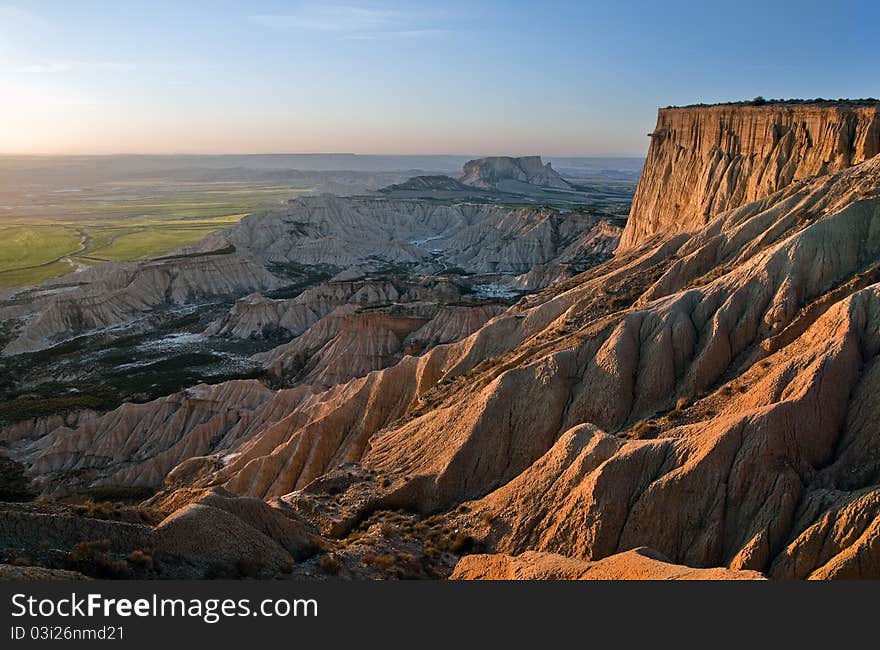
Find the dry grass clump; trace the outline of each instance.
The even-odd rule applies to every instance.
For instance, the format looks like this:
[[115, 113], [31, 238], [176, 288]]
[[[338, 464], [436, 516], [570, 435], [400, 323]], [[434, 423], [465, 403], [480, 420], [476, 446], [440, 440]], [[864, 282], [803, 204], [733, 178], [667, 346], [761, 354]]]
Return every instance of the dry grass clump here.
[[328, 554], [323, 556], [322, 556], [318, 563], [321, 570], [328, 575], [338, 575], [341, 567], [339, 560], [332, 554]]
[[130, 567], [126, 561], [111, 557], [108, 553], [111, 547], [111, 542], [107, 539], [100, 540], [90, 540], [77, 543], [69, 553], [66, 559], [68, 568], [93, 577], [105, 579], [116, 579], [129, 577], [131, 573]]
[[637, 440], [654, 438], [661, 428], [652, 420], [648, 419], [649, 420], [642, 420], [631, 427], [624, 435], [624, 437]]

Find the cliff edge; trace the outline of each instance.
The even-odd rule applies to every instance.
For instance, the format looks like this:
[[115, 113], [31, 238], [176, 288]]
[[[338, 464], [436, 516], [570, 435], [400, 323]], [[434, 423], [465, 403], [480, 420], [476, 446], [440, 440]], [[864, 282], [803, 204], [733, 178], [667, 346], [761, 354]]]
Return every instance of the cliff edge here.
[[659, 109], [656, 129], [650, 134], [651, 140], [645, 167], [634, 198], [629, 218], [619, 250], [627, 250], [658, 233], [672, 234], [702, 227], [710, 216], [764, 197], [796, 181], [818, 175], [836, 172], [864, 161], [880, 152], [880, 105], [821, 104], [771, 104], [763, 106], [724, 105]]

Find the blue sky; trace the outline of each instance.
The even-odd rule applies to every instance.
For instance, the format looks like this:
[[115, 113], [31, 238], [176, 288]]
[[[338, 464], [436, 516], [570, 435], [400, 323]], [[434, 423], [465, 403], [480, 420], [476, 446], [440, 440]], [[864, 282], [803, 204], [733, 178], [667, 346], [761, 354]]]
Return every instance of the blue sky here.
[[880, 55], [877, 48], [880, 2], [865, 0], [835, 2], [779, 1], [553, 2], [419, 2], [322, 2], [76, 1], [0, 2], [0, 153], [195, 153], [306, 152], [512, 154], [644, 154], [658, 106], [767, 97], [880, 97]]

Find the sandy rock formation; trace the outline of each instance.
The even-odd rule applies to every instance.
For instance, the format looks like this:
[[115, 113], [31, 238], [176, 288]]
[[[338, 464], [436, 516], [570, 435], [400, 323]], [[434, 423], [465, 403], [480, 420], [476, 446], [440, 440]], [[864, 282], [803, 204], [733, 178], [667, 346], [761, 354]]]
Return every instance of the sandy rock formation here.
[[[180, 395], [147, 405], [142, 415], [158, 425], [150, 435], [121, 410], [78, 425], [80, 431], [13, 445], [9, 454], [44, 473], [79, 466], [128, 477], [166, 477], [166, 489], [155, 500], [179, 509], [164, 525], [165, 546], [200, 572], [206, 561], [192, 540], [204, 535], [210, 547], [221, 542], [207, 522], [222, 520], [222, 530], [259, 549], [266, 567], [279, 571], [314, 531], [342, 538], [375, 512], [402, 509], [415, 517], [433, 515], [486, 553], [461, 561], [456, 577], [694, 577], [857, 578], [880, 578], [880, 412], [876, 398], [880, 386], [880, 156], [859, 163], [845, 152], [870, 152], [870, 136], [829, 121], [827, 132], [853, 135], [855, 145], [829, 149], [817, 138], [805, 149], [792, 131], [780, 132], [773, 161], [792, 160], [774, 178], [810, 172], [814, 154], [841, 153], [811, 178], [769, 187], [749, 203], [745, 194], [717, 195], [726, 208], [688, 226], [690, 232], [641, 237], [606, 262], [527, 297], [464, 338], [324, 390], [298, 388], [274, 392], [248, 382], [200, 390], [241, 392], [254, 402], [243, 412], [230, 413], [229, 400], [211, 400], [197, 408]], [[519, 226], [482, 205], [423, 209], [419, 236], [446, 238], [478, 265], [515, 267], [582, 241], [586, 229], [559, 215], [526, 210]], [[374, 315], [345, 300], [334, 323], [331, 311], [307, 330], [328, 359], [388, 357], [391, 331], [400, 346], [429, 324], [396, 321], [380, 309]], [[283, 241], [278, 223], [302, 232], [319, 225], [328, 213], [365, 223], [375, 205], [323, 199], [313, 204], [310, 225], [254, 220], [241, 227], [251, 237]], [[758, 142], [772, 107], [731, 112], [740, 140]], [[469, 217], [479, 214], [492, 228], [523, 240], [487, 257], [485, 234], [471, 232]], [[396, 223], [393, 211], [364, 226], [377, 232]], [[109, 457], [127, 440], [138, 462]], [[223, 563], [239, 563], [241, 547], [232, 544]], [[355, 335], [339, 338], [346, 323], [359, 325]], [[765, 178], [752, 168], [735, 178]], [[279, 540], [289, 536], [301, 541], [287, 549]], [[277, 515], [291, 520], [291, 532], [280, 526]], [[263, 500], [279, 511], [267, 516]], [[645, 175], [661, 174], [652, 162]]]
[[461, 192], [469, 190], [469, 186], [448, 176], [442, 175], [420, 175], [412, 177], [401, 183], [393, 184], [379, 190], [380, 192], [385, 193], [437, 191], [446, 192]]
[[215, 248], [231, 245], [266, 263], [328, 266], [341, 269], [380, 260], [387, 265], [409, 265], [417, 272], [438, 272], [449, 266], [459, 267], [470, 273], [523, 273], [533, 266], [555, 260], [589, 231], [604, 222], [597, 217], [579, 212], [559, 212], [547, 209], [527, 208], [512, 210], [492, 205], [465, 203], [446, 205], [425, 201], [377, 198], [347, 198], [320, 196], [299, 198], [291, 201], [287, 211], [247, 217], [233, 227], [208, 237], [199, 245]]
[[[500, 551], [544, 550], [589, 560], [648, 545], [680, 564], [765, 570], [789, 542], [798, 503], [816, 489], [859, 490], [876, 477], [877, 463], [862, 467], [860, 479], [836, 470], [835, 452], [877, 459], [866, 397], [875, 389], [872, 373], [859, 373], [859, 367], [872, 367], [877, 347], [878, 290], [863, 275], [880, 251], [875, 225], [880, 215], [878, 160], [719, 216], [695, 237], [623, 257], [591, 272], [574, 287], [532, 308], [523, 318], [499, 318], [464, 341], [332, 390], [244, 446], [241, 456], [213, 478], [236, 492], [265, 497], [300, 488], [338, 463], [355, 461], [391, 481], [374, 500], [432, 512], [489, 493], [473, 510], [498, 519], [485, 538]], [[647, 280], [634, 307], [595, 318], [598, 285], [620, 292], [634, 276]], [[705, 280], [701, 261], [712, 255], [710, 270], [737, 259], [728, 272]], [[498, 353], [505, 355], [458, 384], [453, 380]], [[453, 379], [437, 398], [431, 396], [438, 377]], [[544, 416], [536, 421], [529, 405], [541, 402]], [[848, 412], [853, 420], [851, 433], [840, 433]], [[657, 423], [632, 428], [632, 424], [651, 416]], [[659, 273], [637, 271], [659, 264]]]
[[469, 161], [464, 165], [462, 174], [458, 180], [463, 184], [469, 186], [486, 189], [495, 189], [500, 182], [507, 181], [518, 181], [541, 187], [548, 187], [560, 189], [572, 189], [571, 185], [560, 176], [552, 167], [550, 163], [544, 164], [540, 156], [510, 157], [499, 156], [482, 158]]
[[191, 565], [197, 570], [203, 572], [213, 566], [232, 567], [242, 562], [254, 562], [256, 571], [266, 568], [276, 574], [293, 561], [292, 557], [275, 541], [251, 527], [234, 515], [224, 510], [201, 504], [190, 504], [176, 511], [157, 526], [153, 534], [156, 551]]
[[88, 485], [95, 481], [99, 484], [116, 485], [159, 486], [170, 470], [182, 461], [234, 447], [237, 441], [247, 438], [251, 427], [264, 425], [278, 415], [279, 401], [284, 401], [287, 395], [274, 393], [257, 381], [235, 381], [213, 386], [202, 385], [143, 404], [128, 403], [106, 414], [79, 418], [76, 428], [61, 426], [41, 435], [36, 431], [33, 439], [20, 440], [14, 453], [28, 465], [28, 474], [40, 482], [55, 484], [54, 475], [76, 475]]
[[[255, 291], [265, 291], [280, 287], [280, 281], [258, 264], [237, 254], [230, 253], [128, 263], [114, 263], [97, 266], [75, 275], [77, 284], [33, 301], [26, 314], [18, 313], [8, 318], [22, 318], [23, 322], [15, 337], [1, 352], [5, 355], [19, 354], [44, 349], [80, 333], [127, 325], [156, 308], [187, 305], [222, 296], [235, 296]], [[69, 282], [69, 278], [49, 282], [46, 286]], [[150, 327], [150, 322], [145, 322], [143, 327]]]
[[464, 338], [504, 311], [502, 305], [448, 306], [419, 302], [363, 311], [351, 304], [337, 308], [292, 342], [279, 346], [262, 356], [264, 367], [272, 377], [289, 384], [298, 382], [327, 387], [344, 382], [393, 365], [406, 354], [420, 354], [435, 346]]
[[767, 196], [791, 183], [818, 175], [832, 173], [864, 161], [880, 152], [880, 106], [814, 105], [787, 105], [772, 104], [763, 106], [740, 106], [728, 105], [660, 109], [656, 127], [652, 134], [646, 165], [634, 198], [628, 223], [620, 247], [625, 250], [658, 233], [670, 234], [699, 229], [713, 215]]
[[593, 562], [586, 562], [555, 554], [529, 551], [517, 556], [476, 554], [463, 557], [456, 566], [450, 578], [456, 580], [697, 580], [762, 580], [764, 575], [754, 571], [733, 571], [722, 568], [699, 569], [670, 563], [662, 555], [651, 549], [642, 547], [618, 554]]
[[[4, 356], [38, 351], [83, 334], [118, 331], [119, 335], [149, 332], [160, 324], [162, 311], [269, 291], [290, 284], [313, 284], [346, 268], [354, 277], [379, 272], [430, 274], [451, 270], [482, 274], [491, 273], [522, 274], [541, 264], [574, 261], [608, 250], [610, 241], [600, 218], [582, 213], [530, 208], [515, 210], [484, 204], [443, 205], [426, 201], [361, 197], [307, 196], [290, 201], [287, 210], [249, 216], [230, 228], [212, 235], [167, 257], [139, 262], [100, 265], [76, 274], [76, 285], [66, 278], [45, 283], [40, 289], [19, 292], [27, 301], [12, 300], [0, 308], [0, 319], [11, 323], [14, 335], [1, 351]], [[243, 331], [253, 332], [278, 320], [298, 330], [315, 319], [307, 304], [287, 314], [288, 303], [269, 303], [251, 298], [237, 307], [253, 318]], [[236, 333], [241, 330], [220, 324], [217, 333]]]
[[461, 299], [461, 290], [447, 281], [427, 278], [421, 282], [409, 282], [403, 279], [394, 281], [372, 281], [368, 280], [327, 282], [306, 290], [293, 299], [272, 300], [257, 294], [251, 294], [237, 301], [228, 314], [207, 328], [205, 334], [241, 338], [257, 338], [278, 333], [288, 336], [298, 336], [340, 306], [348, 304], [376, 306], [432, 300], [451, 301]]

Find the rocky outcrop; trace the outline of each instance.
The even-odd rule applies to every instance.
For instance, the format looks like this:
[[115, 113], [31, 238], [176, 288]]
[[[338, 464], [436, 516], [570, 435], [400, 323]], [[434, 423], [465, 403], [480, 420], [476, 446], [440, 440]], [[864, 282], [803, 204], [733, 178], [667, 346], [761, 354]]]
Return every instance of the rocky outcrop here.
[[[220, 231], [166, 258], [130, 263], [101, 265], [77, 274], [77, 285], [64, 284], [67, 279], [49, 282], [25, 304], [15, 301], [0, 309], [0, 319], [8, 323], [13, 335], [1, 354], [13, 355], [42, 350], [83, 334], [110, 333], [118, 336], [147, 333], [162, 324], [162, 312], [269, 291], [286, 285], [313, 286], [344, 269], [350, 280], [372, 274], [432, 274], [450, 271], [474, 274], [523, 274], [537, 265], [583, 259], [608, 246], [601, 219], [587, 213], [531, 208], [515, 210], [484, 204], [465, 203], [450, 205], [415, 200], [310, 196], [290, 201], [287, 210], [249, 216], [227, 230]], [[305, 305], [282, 315], [288, 304], [250, 301], [239, 306], [256, 317], [244, 330], [252, 333], [275, 320], [286, 320], [282, 327], [300, 331], [328, 312]], [[216, 332], [225, 331], [222, 323]]]
[[[10, 446], [9, 455], [46, 474], [69, 467], [126, 477], [165, 476], [165, 488], [152, 502], [178, 510], [166, 523], [166, 550], [196, 572], [206, 570], [195, 540], [204, 535], [209, 549], [221, 543], [210, 522], [220, 517], [222, 532], [257, 548], [269, 573], [277, 571], [320, 531], [325, 550], [337, 545], [347, 570], [366, 556], [357, 544], [370, 528], [387, 526], [381, 548], [422, 549], [445, 562], [465, 548], [481, 552], [459, 562], [455, 577], [664, 578], [880, 578], [880, 406], [880, 156], [853, 165], [854, 159], [746, 203], [745, 197], [684, 231], [652, 234], [598, 265], [524, 298], [455, 343], [441, 343], [416, 356], [390, 352], [459, 334], [458, 315], [439, 306], [420, 302], [369, 308], [348, 300], [312, 324], [297, 343], [307, 377], [339, 382], [326, 389], [300, 387], [275, 392], [248, 382], [200, 389], [219, 393], [197, 406], [182, 396], [141, 406], [138, 418], [120, 411], [75, 423], [78, 430]], [[480, 266], [517, 265], [584, 245], [583, 216], [524, 210], [520, 224], [483, 206], [457, 207], [452, 212], [424, 208], [422, 224], [448, 260], [461, 253]], [[369, 225], [366, 202], [345, 217], [381, 232], [398, 218], [388, 213]], [[492, 239], [467, 219], [475, 214], [490, 230], [520, 239], [487, 254]], [[312, 226], [342, 205], [322, 198]], [[139, 462], [107, 458], [128, 441]], [[406, 535], [394, 533], [389, 513], [412, 524]], [[222, 563], [238, 563], [243, 549], [234, 543]], [[436, 234], [445, 217], [461, 220], [453, 231]], [[346, 381], [344, 361], [366, 375]], [[310, 365], [316, 349], [333, 366]], [[156, 422], [152, 437], [139, 424], [150, 417]], [[230, 402], [247, 403], [247, 410], [231, 413]], [[226, 401], [218, 396], [231, 389], [243, 393]], [[412, 562], [393, 554], [379, 563]], [[362, 364], [383, 357], [391, 366]]]
[[435, 303], [416, 302], [362, 310], [351, 304], [336, 309], [291, 343], [279, 346], [261, 357], [270, 376], [287, 384], [300, 382], [326, 387], [341, 383], [393, 365], [406, 354], [421, 354], [436, 346], [464, 338], [506, 309], [502, 305], [442, 306]]
[[[874, 160], [720, 215], [691, 239], [680, 238], [615, 259], [580, 278], [570, 289], [546, 296], [520, 318], [513, 314], [499, 318], [462, 341], [327, 392], [243, 445], [239, 456], [211, 479], [239, 493], [269, 498], [299, 489], [343, 462], [359, 462], [382, 479], [365, 503], [363, 487], [351, 493], [358, 503], [387, 504], [433, 513], [470, 499], [478, 499], [458, 522], [499, 552], [546, 551], [590, 561], [646, 545], [678, 564], [766, 571], [791, 541], [799, 505], [817, 490], [851, 491], [871, 488], [878, 474], [877, 440], [868, 397], [877, 389], [872, 371], [878, 347], [880, 293], [867, 270], [880, 252], [876, 224], [880, 218], [880, 161]], [[843, 537], [817, 558], [837, 557], [858, 540]], [[871, 549], [872, 529], [866, 524], [859, 548]], [[799, 526], [805, 531], [825, 510], [816, 509]], [[871, 565], [862, 560], [847, 562], [869, 573]], [[542, 418], [535, 418], [531, 404], [542, 404]], [[627, 294], [630, 307], [612, 307]]]
[[[293, 396], [273, 393], [257, 381], [236, 381], [212, 386], [202, 385], [143, 404], [126, 404], [106, 414], [80, 418], [75, 427], [61, 426], [42, 435], [36, 434], [29, 440], [20, 440], [13, 452], [28, 465], [28, 474], [46, 487], [104, 485], [159, 486], [170, 470], [183, 461], [231, 448], [249, 435], [250, 427], [264, 425], [278, 417], [279, 402]], [[74, 476], [77, 482], [71, 484], [64, 478]]]
[[345, 198], [322, 196], [299, 198], [290, 202], [287, 211], [247, 217], [228, 230], [209, 236], [200, 245], [215, 248], [230, 244], [267, 264], [316, 265], [341, 269], [346, 267], [387, 268], [391, 265], [409, 265], [412, 271], [434, 273], [455, 266], [469, 273], [523, 273], [535, 265], [550, 262], [602, 221], [598, 217], [584, 213], [532, 208], [513, 210], [487, 204], [462, 203], [447, 205], [427, 201], [375, 198]]
[[880, 106], [817, 105], [803, 104], [794, 105], [773, 104], [764, 106], [726, 105], [660, 109], [648, 153], [646, 164], [633, 201], [629, 219], [621, 243], [621, 249], [628, 249], [659, 233], [668, 235], [700, 228], [714, 215], [764, 197], [793, 183], [818, 175], [833, 173], [864, 161], [880, 152]]
[[244, 562], [253, 563], [254, 573], [265, 571], [275, 575], [294, 563], [293, 558], [276, 541], [248, 525], [238, 517], [224, 510], [194, 502], [176, 511], [158, 525], [152, 535], [156, 551], [194, 569], [195, 577], [201, 577], [214, 567], [229, 568], [240, 566]]
[[380, 189], [379, 192], [388, 193], [436, 191], [445, 192], [466, 192], [471, 189], [469, 186], [448, 176], [442, 175], [423, 175], [410, 178], [404, 182], [391, 185], [385, 188]]
[[453, 301], [461, 299], [461, 289], [446, 280], [426, 278], [419, 282], [401, 279], [377, 281], [364, 280], [327, 282], [306, 290], [293, 299], [272, 300], [259, 294], [249, 295], [237, 301], [227, 315], [207, 328], [205, 334], [238, 338], [257, 338], [274, 335], [290, 337], [299, 336], [324, 317], [343, 305], [380, 307], [400, 303], [424, 301]]
[[462, 174], [459, 179], [462, 184], [474, 187], [488, 189], [497, 189], [500, 183], [507, 181], [517, 181], [536, 186], [560, 189], [572, 189], [571, 185], [560, 176], [552, 167], [550, 163], [544, 164], [540, 156], [510, 157], [499, 156], [482, 158], [469, 161], [464, 165]]
[[699, 569], [670, 563], [662, 555], [651, 549], [642, 547], [593, 562], [586, 562], [559, 555], [529, 551], [517, 556], [476, 554], [463, 557], [458, 563], [449, 579], [457, 580], [684, 580], [764, 580], [764, 575], [753, 571], [733, 571], [722, 568]]
[[[2, 354], [11, 355], [41, 350], [82, 333], [129, 325], [156, 308], [180, 306], [257, 291], [267, 291], [279, 287], [281, 282], [264, 268], [249, 259], [233, 253], [218, 253], [142, 262], [100, 265], [76, 274], [77, 284], [60, 292], [35, 299], [24, 313], [17, 313], [9, 317], [23, 320], [12, 341], [3, 349]], [[148, 328], [156, 324], [144, 319], [144, 327]]]

